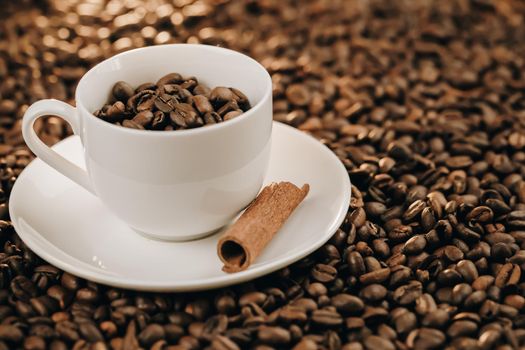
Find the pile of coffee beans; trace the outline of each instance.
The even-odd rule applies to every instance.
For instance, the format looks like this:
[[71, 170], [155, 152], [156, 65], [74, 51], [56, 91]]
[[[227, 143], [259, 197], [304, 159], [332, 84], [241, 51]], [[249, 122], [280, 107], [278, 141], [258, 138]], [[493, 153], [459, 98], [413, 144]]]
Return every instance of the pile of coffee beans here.
[[[441, 349], [519, 349], [525, 347], [525, 25], [525, 3], [520, 0], [461, 0], [439, 1], [256, 0], [96, 1], [4, 1], [0, 17], [0, 202], [0, 223], [0, 349], [56, 349], [313, 349], [346, 350]], [[323, 247], [295, 264], [255, 281], [208, 292], [177, 294], [144, 293], [107, 287], [72, 276], [40, 260], [20, 241], [6, 214], [11, 186], [31, 158], [20, 135], [20, 119], [30, 102], [49, 96], [73, 103], [75, 83], [90, 67], [113, 54], [137, 47], [175, 42], [201, 43], [228, 47], [249, 54], [268, 68], [273, 80], [274, 118], [308, 132], [332, 149], [345, 165], [353, 184], [351, 204], [343, 225]], [[37, 124], [39, 135], [50, 144], [68, 135], [70, 129], [54, 116]]]
[[235, 118], [251, 108], [248, 98], [239, 89], [224, 87], [216, 87], [211, 89], [204, 85], [199, 83], [196, 77], [183, 78], [179, 73], [170, 73], [160, 78], [156, 83], [147, 82], [140, 85], [134, 89], [131, 85], [123, 81], [117, 82], [113, 87], [111, 93], [111, 100], [99, 110], [95, 111], [94, 115], [106, 121], [129, 128], [145, 130], [180, 130], [215, 124]]

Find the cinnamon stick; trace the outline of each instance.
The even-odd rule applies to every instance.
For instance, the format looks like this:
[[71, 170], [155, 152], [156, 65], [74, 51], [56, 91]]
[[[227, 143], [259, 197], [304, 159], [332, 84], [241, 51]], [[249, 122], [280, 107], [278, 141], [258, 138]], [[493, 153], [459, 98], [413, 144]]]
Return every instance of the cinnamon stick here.
[[264, 248], [271, 240], [288, 218], [309, 192], [309, 185], [305, 184], [301, 189], [289, 182], [278, 182], [266, 186], [240, 217], [224, 234], [219, 240], [217, 249], [219, 257], [224, 264], [223, 271], [230, 273], [244, 270], [248, 268], [260, 254]]

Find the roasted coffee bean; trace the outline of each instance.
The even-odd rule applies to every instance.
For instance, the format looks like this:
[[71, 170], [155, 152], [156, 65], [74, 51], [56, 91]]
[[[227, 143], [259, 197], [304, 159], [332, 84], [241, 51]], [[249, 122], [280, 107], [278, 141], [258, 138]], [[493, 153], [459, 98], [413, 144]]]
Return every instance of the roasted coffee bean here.
[[504, 302], [505, 304], [513, 307], [519, 310], [522, 310], [525, 306], [525, 297], [524, 297], [520, 295], [509, 295], [505, 297]]
[[141, 331], [137, 338], [141, 344], [142, 344], [146, 346], [150, 346], [158, 340], [159, 340], [165, 337], [165, 331], [163, 327], [161, 325], [157, 324], [149, 324], [145, 329]]
[[311, 96], [309, 91], [307, 87], [301, 84], [292, 84], [286, 88], [286, 96], [289, 102], [294, 105], [299, 106], [303, 106], [309, 103]]
[[369, 202], [365, 203], [365, 208], [366, 212], [372, 216], [380, 216], [384, 214], [387, 209], [386, 205], [380, 202]]
[[313, 299], [305, 298], [301, 298], [294, 300], [290, 305], [299, 307], [309, 312], [319, 309], [317, 304]]
[[233, 341], [230, 339], [226, 337], [221, 335], [216, 335], [213, 339], [211, 343], [211, 347], [214, 349], [221, 350], [240, 350], [239, 346]]
[[30, 299], [30, 304], [32, 308], [38, 315], [43, 316], [47, 316], [53, 313], [58, 310], [58, 302], [54, 299], [46, 295], [45, 295]]
[[116, 83], [115, 84], [112, 89], [112, 94], [114, 98], [120, 101], [125, 102], [134, 94], [134, 90], [133, 89], [128, 83], [121, 81], [120, 81]]
[[439, 309], [437, 309], [433, 311], [426, 314], [425, 315], [422, 321], [422, 325], [428, 327], [442, 328], [449, 320], [449, 315], [445, 310]]
[[337, 274], [337, 270], [333, 267], [329, 265], [321, 264], [317, 264], [312, 270], [311, 274], [314, 279], [320, 282], [324, 283], [333, 281], [336, 278]]
[[9, 342], [16, 343], [20, 342], [23, 338], [23, 334], [21, 330], [17, 327], [13, 325], [5, 324], [0, 324], [0, 340], [8, 341]]
[[468, 284], [464, 283], [460, 283], [460, 284], [455, 285], [452, 290], [451, 301], [453, 305], [461, 305], [463, 302], [473, 291], [472, 287]]
[[79, 301], [89, 303], [96, 302], [99, 298], [99, 294], [96, 290], [89, 288], [85, 287], [87, 288], [82, 288], [76, 291], [76, 299]]
[[17, 276], [11, 281], [10, 288], [11, 291], [16, 298], [24, 301], [28, 301], [32, 297], [36, 296], [37, 291], [34, 285], [27, 277], [23, 276]]
[[483, 275], [485, 276], [480, 276], [473, 281], [475, 282], [472, 282], [472, 288], [476, 289], [477, 290], [487, 290], [494, 282], [495, 278], [493, 276]]
[[464, 253], [457, 247], [453, 245], [448, 245], [444, 247], [443, 252], [443, 256], [452, 262], [456, 262], [464, 258]]
[[248, 305], [252, 303], [256, 304], [260, 306], [264, 304], [264, 303], [267, 299], [267, 295], [264, 293], [256, 291], [252, 292], [250, 292], [243, 295], [239, 298], [239, 303], [240, 307]]
[[[230, 120], [237, 117], [242, 114], [242, 111], [236, 109], [228, 112], [223, 115], [222, 118], [225, 121]], [[215, 117], [215, 119], [219, 119], [217, 118]], [[220, 118], [220, 115], [219, 116]]]
[[67, 341], [74, 342], [78, 340], [79, 339], [78, 326], [74, 323], [71, 321], [62, 321], [55, 324], [55, 330], [59, 336], [63, 339]]
[[370, 302], [382, 301], [386, 296], [388, 291], [385, 287], [379, 284], [370, 284], [362, 289], [360, 293], [360, 296], [364, 299]]
[[153, 113], [150, 111], [143, 111], [138, 113], [133, 117], [132, 121], [137, 124], [140, 125], [145, 128], [149, 126], [152, 122], [154, 117]]
[[295, 307], [290, 306], [282, 308], [279, 312], [279, 318], [285, 322], [288, 323], [299, 323], [306, 322], [308, 318], [306, 313], [302, 308], [298, 307]]
[[[367, 271], [373, 271], [380, 270], [382, 267], [380, 262], [374, 257], [373, 256], [366, 256], [364, 260]], [[367, 245], [367, 255], [368, 255], [368, 249], [369, 247]]]
[[364, 344], [366, 349], [369, 350], [377, 349], [394, 350], [396, 349], [395, 345], [389, 340], [375, 335], [370, 335], [364, 339]]
[[424, 235], [416, 235], [407, 240], [403, 248], [403, 253], [408, 254], [417, 254], [421, 252], [425, 249], [427, 242]]
[[426, 206], [426, 204], [423, 200], [419, 199], [417, 199], [408, 207], [403, 216], [404, 221], [410, 221], [413, 219], [423, 211]]
[[[145, 124], [143, 125], [148, 125], [150, 122], [152, 130], [161, 130], [168, 126], [169, 122], [169, 119], [164, 112], [160, 111], [155, 111], [157, 112], [153, 113], [153, 117], [151, 121], [148, 121], [149, 117], [149, 114], [144, 117], [139, 118], [142, 119]], [[137, 123], [142, 124], [142, 122], [140, 121], [136, 121]], [[146, 112], [140, 112], [143, 113], [148, 113], [148, 111], [144, 111]], [[137, 114], [135, 118], [140, 114], [141, 113]]]
[[398, 304], [402, 305], [406, 305], [414, 303], [422, 294], [422, 286], [420, 282], [416, 281], [412, 281], [405, 285], [398, 287], [393, 293], [392, 297]]
[[481, 334], [479, 338], [479, 345], [480, 345], [482, 349], [488, 349], [493, 348], [496, 343], [500, 338], [502, 334], [501, 331], [494, 329], [489, 329], [481, 333]]
[[104, 338], [99, 330], [96, 325], [90, 322], [82, 322], [84, 323], [80, 323], [78, 328], [79, 330], [80, 335], [86, 340], [90, 342], [104, 341], [103, 340]]
[[63, 286], [67, 289], [71, 290], [72, 291], [76, 291], [79, 287], [80, 289], [81, 282], [79, 278], [70, 274], [66, 272], [62, 274], [61, 281], [62, 286]]
[[385, 308], [381, 307], [366, 306], [364, 312], [362, 316], [364, 320], [367, 324], [372, 324], [372, 325], [386, 322], [386, 320], [388, 317], [388, 312]]
[[111, 122], [115, 122], [119, 121], [124, 117], [125, 117], [126, 112], [126, 108], [123, 102], [119, 101], [118, 101], [106, 108], [103, 118]]
[[129, 128], [134, 129], [144, 130], [145, 128], [141, 125], [136, 122], [135, 121], [126, 119], [122, 122], [122, 126]]
[[436, 329], [428, 328], [422, 328], [413, 331], [408, 334], [407, 339], [407, 344], [411, 347], [418, 349], [437, 349], [441, 348], [446, 339], [445, 335], [440, 331]]
[[411, 312], [406, 309], [402, 309], [401, 308], [393, 310], [397, 312], [393, 315], [395, 330], [400, 334], [405, 334], [416, 328], [417, 324], [417, 318], [415, 314]]
[[236, 308], [237, 302], [233, 296], [228, 294], [224, 294], [226, 295], [221, 295], [216, 298], [215, 301], [215, 306], [218, 312], [224, 314], [229, 315], [233, 313]]
[[466, 320], [459, 320], [461, 321], [456, 321], [452, 323], [452, 325], [448, 328], [447, 333], [447, 335], [453, 338], [464, 336], [472, 335], [476, 332], [478, 328], [475, 322], [470, 321]]
[[385, 281], [389, 278], [390, 274], [390, 268], [383, 268], [376, 270], [364, 274], [359, 277], [360, 282], [365, 285], [375, 283], [381, 283]]
[[513, 253], [511, 247], [507, 244], [502, 242], [498, 242], [491, 246], [491, 257], [498, 261], [505, 261], [505, 259], [509, 258]]
[[472, 221], [485, 223], [483, 222], [489, 222], [491, 221], [493, 217], [493, 213], [491, 209], [489, 207], [485, 206], [481, 206], [474, 208], [466, 217], [467, 220]]
[[55, 285], [50, 287], [47, 291], [47, 295], [49, 295], [49, 296], [57, 301], [61, 309], [65, 309], [71, 302], [73, 298], [73, 294], [60, 285]]
[[217, 87], [212, 89], [210, 93], [209, 98], [213, 103], [219, 106], [221, 106], [225, 103], [234, 100], [234, 94], [231, 89], [230, 89], [226, 87]]
[[469, 309], [474, 309], [478, 307], [485, 301], [487, 296], [485, 291], [480, 290], [476, 290], [478, 291], [475, 291], [465, 299], [464, 304], [465, 307]]
[[145, 90], [154, 91], [157, 87], [158, 86], [154, 83], [150, 82], [146, 82], [141, 84], [135, 88], [135, 92], [136, 94], [140, 92], [147, 91]]
[[162, 77], [157, 81], [156, 86], [162, 86], [168, 84], [179, 84], [185, 81], [184, 80], [184, 79], [180, 74], [176, 73], [170, 73], [168, 74], [167, 74]]
[[218, 114], [225, 117], [227, 113], [234, 111], [240, 111], [239, 107], [236, 101], [234, 100], [233, 100], [226, 103], [221, 107], [217, 110], [217, 114]]
[[395, 243], [401, 242], [405, 242], [406, 240], [412, 236], [412, 230], [411, 226], [399, 225], [389, 232], [388, 237]]
[[[174, 104], [176, 103], [176, 99], [173, 99], [171, 95], [165, 94], [163, 94], [154, 98], [154, 105], [156, 109], [164, 113], [168, 113], [174, 109]], [[151, 113], [151, 110], [147, 110], [147, 111]]]
[[28, 336], [24, 341], [24, 349], [31, 350], [45, 350], [46, 348], [46, 344], [44, 339], [40, 337], [36, 336]]
[[[200, 84], [197, 84], [193, 89], [193, 93], [196, 95], [202, 95], [208, 97], [211, 91], [211, 89], [204, 85]], [[232, 91], [234, 90], [232, 87]]]
[[307, 292], [313, 297], [319, 297], [319, 296], [327, 294], [327, 290], [326, 286], [321, 283], [315, 282], [310, 284], [309, 284], [307, 288]]
[[143, 90], [128, 100], [133, 102], [133, 111], [139, 112], [153, 109], [157, 100], [154, 90]]
[[460, 282], [461, 282], [462, 278], [461, 274], [457, 271], [453, 269], [445, 269], [439, 273], [437, 277], [437, 281], [441, 284], [447, 286], [451, 286], [455, 285]]
[[191, 105], [184, 103], [180, 103], [175, 105], [173, 111], [170, 112], [170, 116], [173, 126], [184, 128], [196, 126], [198, 125], [198, 116], [196, 112]]
[[167, 324], [163, 326], [166, 339], [167, 340], [171, 342], [174, 342], [179, 340], [185, 333], [184, 329], [181, 327], [175, 324]]
[[457, 263], [456, 267], [456, 271], [459, 272], [465, 282], [472, 283], [478, 278], [478, 272], [475, 265], [469, 260], [462, 260]]
[[347, 262], [350, 272], [352, 276], [358, 277], [364, 274], [366, 271], [364, 260], [361, 255], [357, 252], [356, 251], [349, 253], [347, 257]]
[[204, 113], [203, 120], [205, 124], [215, 124], [221, 122], [221, 116], [215, 112], [209, 112], [205, 114]]
[[192, 97], [192, 99], [193, 103], [198, 112], [204, 115], [204, 114], [214, 112], [213, 107], [209, 101], [208, 98], [202, 95], [196, 95]]
[[234, 96], [234, 99], [238, 104], [242, 111], [246, 111], [251, 108], [249, 100], [247, 96], [241, 91], [233, 87], [229, 89], [233, 92]]
[[50, 344], [50, 350], [64, 350], [68, 349], [66, 343], [60, 340], [53, 340]]
[[204, 324], [202, 330], [202, 337], [208, 339], [212, 339], [214, 335], [224, 333], [228, 327], [228, 318], [223, 315], [218, 315], [209, 318]]
[[339, 294], [331, 297], [331, 304], [336, 308], [338, 312], [352, 314], [357, 314], [361, 313], [364, 308], [364, 304], [362, 300], [355, 296], [348, 294]]
[[511, 285], [516, 285], [520, 281], [521, 275], [521, 271], [520, 267], [516, 265], [511, 263], [507, 263], [501, 267], [495, 278], [495, 286], [501, 288]]
[[257, 338], [262, 342], [266, 344], [279, 345], [288, 344], [291, 340], [291, 336], [289, 331], [283, 328], [279, 327], [275, 327], [261, 326], [258, 331]]
[[340, 325], [343, 323], [343, 319], [340, 314], [334, 311], [327, 309], [322, 309], [316, 310], [312, 313], [312, 321], [316, 324], [320, 326], [327, 327], [335, 327]]

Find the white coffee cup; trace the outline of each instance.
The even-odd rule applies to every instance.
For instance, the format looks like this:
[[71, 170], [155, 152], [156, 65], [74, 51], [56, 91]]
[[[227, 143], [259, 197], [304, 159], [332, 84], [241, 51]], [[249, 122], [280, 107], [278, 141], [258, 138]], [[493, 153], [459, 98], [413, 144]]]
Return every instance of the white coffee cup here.
[[[272, 84], [270, 76], [262, 66], [250, 57], [228, 49], [203, 45], [175, 44], [141, 48], [119, 54], [100, 63], [86, 73], [76, 88], [76, 108], [57, 100], [41, 100], [30, 106], [23, 118], [23, 136], [30, 149], [45, 162], [98, 197], [117, 216], [138, 232], [153, 238], [181, 241], [200, 238], [225, 225], [256, 196], [261, 187], [269, 161], [272, 123]], [[185, 76], [195, 76], [202, 83], [212, 88], [216, 86], [235, 87], [247, 95], [252, 108], [238, 117], [215, 125], [179, 131], [154, 131], [130, 129], [109, 123], [94, 116], [93, 112], [103, 106], [109, 97], [112, 86], [118, 81], [125, 81], [135, 86], [145, 82], [154, 82], [164, 75], [175, 71]], [[41, 141], [33, 129], [34, 120], [46, 115], [57, 115], [70, 123], [75, 134], [81, 137], [86, 162], [87, 172], [60, 156]]]

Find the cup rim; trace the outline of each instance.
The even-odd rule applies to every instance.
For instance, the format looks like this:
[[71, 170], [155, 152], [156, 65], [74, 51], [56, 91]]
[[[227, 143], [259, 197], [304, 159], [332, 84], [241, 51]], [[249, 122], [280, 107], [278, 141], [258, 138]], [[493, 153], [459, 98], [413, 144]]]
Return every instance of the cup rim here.
[[[171, 137], [175, 135], [187, 136], [218, 131], [224, 128], [231, 127], [240, 122], [251, 117], [259, 111], [262, 107], [272, 96], [272, 82], [271, 77], [268, 72], [258, 61], [247, 55], [237, 51], [221, 47], [202, 44], [192, 44], [178, 43], [174, 44], [155, 45], [132, 49], [112, 56], [100, 62], [87, 71], [82, 77], [76, 87], [75, 96], [76, 108], [88, 114], [94, 119], [96, 123], [101, 123], [108, 127], [113, 129], [118, 132], [147, 136], [164, 137]], [[258, 102], [247, 111], [235, 118], [212, 125], [208, 125], [191, 129], [175, 130], [144, 130], [128, 128], [105, 121], [97, 117], [85, 107], [79, 96], [84, 80], [94, 73], [99, 67], [108, 63], [118, 58], [133, 54], [139, 51], [146, 51], [152, 49], [160, 50], [165, 47], [191, 47], [204, 50], [213, 51], [222, 51], [241, 56], [255, 65], [265, 75], [266, 84], [263, 96]]]

